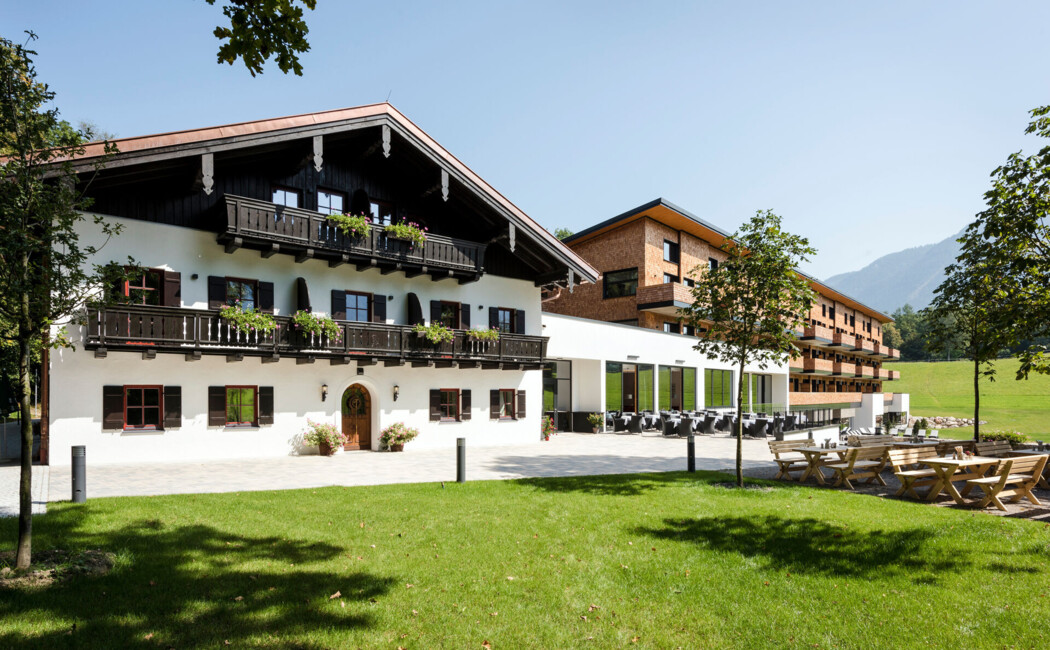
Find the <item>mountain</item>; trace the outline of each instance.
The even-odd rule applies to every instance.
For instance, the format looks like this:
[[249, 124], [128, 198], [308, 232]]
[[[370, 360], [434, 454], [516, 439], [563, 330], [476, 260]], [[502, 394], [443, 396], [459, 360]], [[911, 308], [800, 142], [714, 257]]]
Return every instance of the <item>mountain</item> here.
[[889, 314], [908, 303], [917, 310], [929, 305], [944, 276], [944, 268], [954, 262], [959, 252], [959, 243], [955, 240], [961, 236], [962, 232], [937, 243], [920, 246], [889, 254], [879, 258], [861, 270], [836, 275], [826, 279], [825, 283], [865, 304]]

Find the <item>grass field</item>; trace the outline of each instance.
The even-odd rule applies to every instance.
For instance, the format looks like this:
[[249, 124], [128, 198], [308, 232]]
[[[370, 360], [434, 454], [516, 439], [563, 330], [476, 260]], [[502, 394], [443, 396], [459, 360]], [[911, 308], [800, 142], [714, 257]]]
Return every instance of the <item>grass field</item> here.
[[[673, 473], [438, 485], [424, 484], [257, 493], [92, 500], [87, 505], [55, 504], [35, 520], [35, 548], [102, 548], [117, 552], [121, 560], [108, 576], [75, 578], [35, 592], [0, 592], [0, 647], [232, 647], [513, 648], [1015, 647], [1048, 647], [1050, 637], [1050, 528], [1045, 524], [818, 488], [771, 482], [766, 489], [737, 490], [724, 487], [727, 475]], [[0, 520], [0, 537], [8, 549], [14, 544], [15, 520]]]
[[[989, 422], [981, 428], [1018, 431], [1050, 442], [1050, 376], [1032, 375], [1029, 380], [1018, 381], [1014, 379], [1018, 363], [1016, 359], [1003, 359], [996, 362], [997, 378], [994, 382], [981, 380], [981, 419]], [[912, 415], [973, 417], [972, 363], [968, 361], [955, 362], [903, 363], [885, 364], [885, 368], [900, 371], [901, 380], [884, 383], [884, 390], [909, 394]], [[973, 428], [953, 430], [953, 436], [972, 438]]]

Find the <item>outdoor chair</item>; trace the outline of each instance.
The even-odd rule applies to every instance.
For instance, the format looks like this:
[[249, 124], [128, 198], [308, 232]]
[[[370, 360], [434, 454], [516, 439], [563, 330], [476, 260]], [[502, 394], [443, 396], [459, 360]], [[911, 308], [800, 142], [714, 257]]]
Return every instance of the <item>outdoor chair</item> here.
[[774, 418], [770, 430], [770, 434], [777, 438], [778, 440], [782, 439], [784, 431], [784, 418], [779, 416]]
[[689, 417], [682, 417], [679, 424], [678, 433], [679, 436], [687, 436], [693, 433], [693, 419]]
[[794, 429], [796, 425], [797, 417], [796, 415], [786, 415], [784, 422], [784, 432], [790, 431]]
[[730, 427], [731, 419], [729, 415], [727, 414], [718, 419], [715, 426], [716, 430], [721, 431], [728, 431]]
[[966, 485], [979, 487], [986, 495], [975, 506], [982, 509], [992, 502], [999, 510], [1006, 511], [1007, 509], [1000, 499], [1004, 497], [1011, 497], [1009, 503], [1015, 503], [1026, 497], [1033, 505], [1039, 506], [1041, 503], [1032, 492], [1039, 480], [1048, 459], [1048, 455], [1037, 455], [1002, 460], [995, 475], [989, 477], [967, 480]]
[[663, 435], [670, 436], [677, 435], [679, 423], [679, 421], [670, 418], [666, 418], [662, 420], [663, 424]]
[[704, 418], [701, 431], [705, 434], [715, 434], [715, 423], [717, 416], [709, 413]]
[[803, 471], [808, 467], [808, 463], [804, 456], [798, 455], [782, 455], [789, 454], [799, 447], [813, 446], [815, 442], [812, 438], [807, 440], [781, 441], [769, 441], [769, 448], [779, 469], [776, 479], [794, 480], [790, 473], [794, 471]]
[[767, 437], [767, 430], [768, 420], [762, 417], [758, 417], [752, 426], [750, 434], [753, 437]]
[[902, 485], [894, 495], [899, 497], [909, 495], [920, 500], [920, 496], [913, 488], [936, 483], [938, 479], [935, 471], [928, 468], [915, 468], [922, 459], [938, 457], [937, 450], [931, 447], [912, 449], [891, 449], [888, 453], [889, 463], [895, 475]]
[[826, 463], [819, 471], [825, 468], [831, 469], [834, 473], [835, 480], [834, 487], [844, 486], [850, 489], [855, 489], [850, 480], [865, 479], [867, 483], [877, 482], [884, 486], [886, 485], [880, 474], [886, 463], [886, 457], [887, 447], [883, 446], [851, 447], [842, 462]]
[[628, 428], [622, 417], [615, 417], [613, 420], [613, 432], [619, 432], [624, 431]]
[[633, 433], [642, 434], [642, 427], [643, 415], [639, 414], [635, 414], [630, 416], [627, 429], [629, 433]]

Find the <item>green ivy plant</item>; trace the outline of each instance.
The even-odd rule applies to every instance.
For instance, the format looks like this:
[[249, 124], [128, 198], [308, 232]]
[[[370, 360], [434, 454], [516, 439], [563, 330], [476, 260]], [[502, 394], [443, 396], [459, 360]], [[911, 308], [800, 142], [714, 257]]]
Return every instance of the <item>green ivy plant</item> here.
[[366, 215], [334, 214], [328, 217], [330, 221], [346, 235], [355, 238], [363, 238], [368, 236], [371, 230], [371, 218]]
[[236, 305], [225, 305], [220, 308], [220, 317], [231, 325], [242, 331], [256, 331], [269, 334], [280, 327], [272, 315], [261, 312], [257, 309], [243, 310], [238, 301]]
[[455, 332], [438, 322], [429, 325], [417, 324], [413, 327], [412, 331], [420, 334], [429, 341], [433, 343], [449, 342], [453, 340]]
[[295, 329], [300, 332], [316, 335], [322, 335], [327, 336], [329, 340], [336, 341], [341, 340], [341, 328], [336, 324], [334, 320], [327, 316], [322, 314], [315, 314], [311, 312], [301, 310], [296, 312], [292, 319]]
[[414, 245], [421, 246], [425, 245], [427, 228], [421, 226], [414, 222], [403, 222], [385, 226], [384, 230], [388, 237], [410, 241]]
[[473, 339], [481, 341], [497, 341], [500, 337], [500, 330], [497, 328], [493, 328], [489, 329], [471, 329], [466, 331], [467, 336]]

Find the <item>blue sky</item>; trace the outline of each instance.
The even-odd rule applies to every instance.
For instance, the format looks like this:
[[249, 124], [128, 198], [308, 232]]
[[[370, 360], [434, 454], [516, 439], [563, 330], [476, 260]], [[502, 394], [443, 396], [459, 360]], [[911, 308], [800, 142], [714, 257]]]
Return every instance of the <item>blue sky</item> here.
[[1029, 109], [1050, 103], [1050, 1], [924, 2], [509, 2], [377, 3], [319, 0], [317, 11], [307, 12], [312, 50], [303, 57], [304, 77], [284, 76], [272, 65], [255, 79], [240, 65], [216, 64], [217, 41], [210, 32], [221, 20], [220, 10], [199, 0], [4, 1], [0, 34], [19, 41], [25, 28], [37, 32], [38, 74], [58, 93], [57, 104], [69, 121], [89, 120], [122, 137], [379, 102], [387, 99], [544, 226], [578, 230], [660, 196], [730, 231], [759, 209], [774, 209], [792, 231], [808, 237], [820, 253], [803, 269], [821, 278], [860, 267], [885, 253], [940, 240], [962, 229], [982, 207], [989, 174], [1012, 150], [1033, 150], [1042, 143], [1023, 134]]

